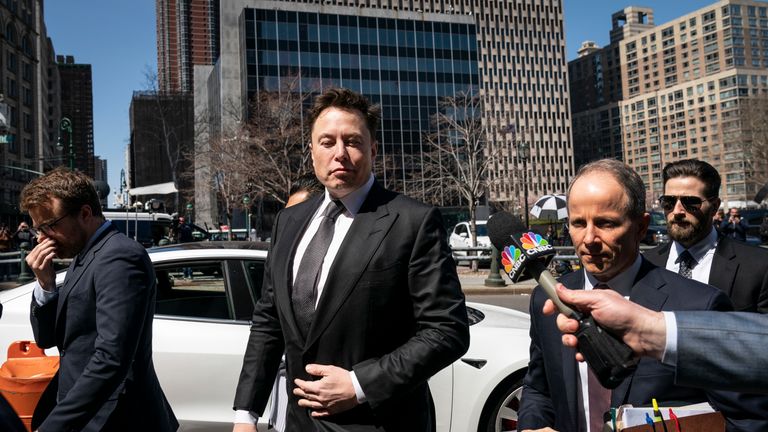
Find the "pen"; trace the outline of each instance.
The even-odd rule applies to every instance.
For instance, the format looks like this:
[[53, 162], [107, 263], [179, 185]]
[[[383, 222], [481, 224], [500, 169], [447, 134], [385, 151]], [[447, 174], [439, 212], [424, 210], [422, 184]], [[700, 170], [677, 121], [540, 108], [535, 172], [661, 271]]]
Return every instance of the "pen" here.
[[655, 426], [654, 422], [650, 415], [646, 411], [646, 423], [652, 427], [653, 432], [657, 432]]
[[660, 410], [659, 409], [657, 402], [655, 398], [652, 398], [652, 403], [654, 415], [654, 421], [656, 421], [661, 422], [664, 432], [668, 432], [664, 419]]
[[616, 416], [616, 408], [612, 407], [610, 410], [610, 411], [612, 426], [613, 431], [617, 431]]
[[682, 432], [681, 426], [680, 426], [678, 418], [671, 408], [669, 410], [669, 414], [670, 418], [674, 421], [676, 429], [677, 432]]

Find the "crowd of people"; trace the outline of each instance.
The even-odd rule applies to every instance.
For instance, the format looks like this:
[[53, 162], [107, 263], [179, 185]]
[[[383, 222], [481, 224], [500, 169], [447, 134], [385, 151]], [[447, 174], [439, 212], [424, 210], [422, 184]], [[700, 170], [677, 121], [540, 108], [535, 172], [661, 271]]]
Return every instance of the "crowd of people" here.
[[[283, 389], [285, 431], [435, 431], [435, 413], [428, 385], [429, 378], [464, 354], [470, 342], [465, 301], [437, 209], [383, 188], [371, 171], [378, 147], [375, 137], [380, 115], [378, 107], [351, 90], [333, 88], [318, 96], [310, 114], [310, 151], [317, 184], [310, 184], [276, 217], [261, 296], [256, 303], [235, 396], [233, 431], [253, 431], [275, 387]], [[765, 388], [768, 352], [764, 345], [768, 307], [768, 251], [743, 243], [744, 225], [737, 208], [718, 221], [720, 174], [706, 162], [693, 159], [670, 163], [663, 169], [664, 195], [658, 200], [666, 218], [671, 241], [641, 255], [639, 245], [650, 223], [642, 178], [625, 163], [605, 159], [582, 166], [570, 183], [567, 195], [568, 219], [559, 236], [554, 225], [547, 228], [546, 237], [553, 244], [572, 244], [583, 269], [561, 277], [558, 296], [616, 333], [640, 357], [637, 369], [614, 389], [604, 388], [578, 352], [577, 321], [557, 313], [543, 289], [535, 289], [530, 300], [531, 340], [530, 359], [518, 414], [518, 430], [602, 431], [607, 410], [626, 403], [648, 407], [652, 399], [681, 404], [708, 402], [723, 414], [729, 431], [768, 430], [768, 399]], [[59, 348], [61, 366], [35, 412], [32, 428], [42, 431], [77, 430], [177, 430], [178, 422], [160, 387], [152, 362], [152, 324], [156, 283], [147, 251], [115, 229], [102, 215], [95, 190], [85, 175], [62, 168], [35, 179], [21, 192], [22, 205], [35, 225], [25, 228], [33, 248], [26, 259], [37, 280], [31, 300], [30, 319], [38, 346]], [[72, 258], [74, 262], [62, 286], [56, 286], [53, 258]], [[181, 243], [191, 239], [181, 218], [173, 237]]]

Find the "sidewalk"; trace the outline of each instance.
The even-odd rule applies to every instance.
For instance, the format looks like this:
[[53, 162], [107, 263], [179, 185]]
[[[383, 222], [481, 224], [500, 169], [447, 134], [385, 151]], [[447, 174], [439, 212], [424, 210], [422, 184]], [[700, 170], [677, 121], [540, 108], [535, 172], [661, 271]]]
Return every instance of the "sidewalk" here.
[[532, 278], [528, 280], [513, 284], [505, 274], [499, 273], [506, 286], [501, 287], [491, 287], [485, 286], [485, 281], [489, 274], [488, 270], [482, 269], [477, 272], [471, 272], [467, 267], [458, 267], [457, 270], [462, 288], [465, 294], [479, 295], [490, 294], [530, 294], [537, 284]]

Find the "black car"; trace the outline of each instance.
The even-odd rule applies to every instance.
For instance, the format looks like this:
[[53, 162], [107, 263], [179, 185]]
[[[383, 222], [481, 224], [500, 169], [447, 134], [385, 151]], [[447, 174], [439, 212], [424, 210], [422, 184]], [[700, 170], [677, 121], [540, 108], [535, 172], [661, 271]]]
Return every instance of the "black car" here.
[[669, 241], [666, 219], [663, 213], [660, 212], [650, 211], [650, 223], [645, 237], [642, 241], [643, 244], [653, 246], [665, 243]]

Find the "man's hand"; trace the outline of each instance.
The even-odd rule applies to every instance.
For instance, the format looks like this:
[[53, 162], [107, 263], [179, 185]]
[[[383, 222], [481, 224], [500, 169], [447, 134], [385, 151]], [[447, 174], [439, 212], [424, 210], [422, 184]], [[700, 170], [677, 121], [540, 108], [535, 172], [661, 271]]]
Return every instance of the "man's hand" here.
[[355, 407], [358, 403], [355, 390], [348, 370], [330, 365], [324, 365], [310, 364], [306, 366], [306, 370], [310, 375], [323, 377], [316, 381], [306, 381], [299, 379], [294, 380], [297, 387], [292, 392], [300, 398], [298, 405], [312, 410], [312, 417], [321, 417], [345, 411]]
[[235, 423], [233, 428], [233, 432], [258, 432], [257, 426], [255, 424], [241, 423]]
[[45, 238], [32, 249], [26, 257], [26, 262], [35, 275], [41, 287], [47, 291], [54, 291], [56, 274], [53, 265], [53, 260], [56, 256], [56, 244], [51, 238]]
[[[652, 311], [627, 300], [618, 293], [611, 290], [593, 290], [587, 291], [566, 289], [562, 284], [558, 284], [557, 289], [558, 295], [561, 300], [581, 311], [590, 313], [597, 323], [612, 332], [622, 337], [623, 341], [638, 355], [661, 359], [666, 343], [666, 324], [663, 313]], [[576, 347], [578, 341], [574, 333], [579, 329], [579, 322], [560, 313], [557, 318], [557, 325], [560, 331], [564, 333], [562, 340], [565, 346]], [[552, 300], [547, 300], [543, 308], [544, 314], [548, 315], [558, 312]], [[583, 361], [581, 354], [577, 352], [576, 357], [578, 361]]]

